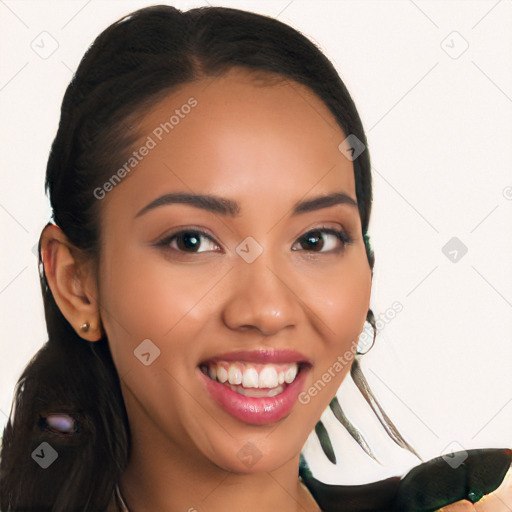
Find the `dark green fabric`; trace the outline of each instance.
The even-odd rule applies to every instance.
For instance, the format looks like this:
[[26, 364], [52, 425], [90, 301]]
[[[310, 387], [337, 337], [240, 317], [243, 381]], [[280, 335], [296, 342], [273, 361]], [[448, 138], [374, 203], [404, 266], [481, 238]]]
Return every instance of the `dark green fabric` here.
[[326, 484], [315, 479], [302, 456], [299, 472], [300, 477], [324, 512], [432, 512], [457, 501], [465, 499], [475, 502], [483, 496], [492, 492], [499, 487], [512, 463], [512, 452], [508, 449], [475, 449], [435, 458], [412, 469], [403, 478], [394, 477], [368, 484], [347, 486]]

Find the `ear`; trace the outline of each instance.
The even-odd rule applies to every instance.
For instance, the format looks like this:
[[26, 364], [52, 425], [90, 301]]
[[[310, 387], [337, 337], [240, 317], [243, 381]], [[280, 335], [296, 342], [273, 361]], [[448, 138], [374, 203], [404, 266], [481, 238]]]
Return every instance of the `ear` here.
[[[82, 252], [71, 244], [61, 229], [53, 224], [48, 224], [44, 229], [41, 236], [41, 252], [45, 275], [55, 301], [63, 315], [75, 330], [79, 336], [88, 341], [96, 341], [104, 337], [99, 310], [96, 276], [94, 275], [92, 262], [85, 257]], [[85, 324], [89, 324], [89, 328], [84, 328]]]

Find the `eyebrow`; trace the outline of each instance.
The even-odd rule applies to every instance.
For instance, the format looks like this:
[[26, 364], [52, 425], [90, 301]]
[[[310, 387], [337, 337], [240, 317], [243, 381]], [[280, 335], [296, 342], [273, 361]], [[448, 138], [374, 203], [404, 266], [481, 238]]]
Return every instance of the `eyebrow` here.
[[[152, 201], [144, 207], [136, 214], [135, 219], [156, 208], [173, 204], [186, 204], [214, 213], [234, 217], [238, 216], [240, 212], [240, 205], [235, 201], [212, 195], [181, 193], [170, 193], [161, 196]], [[328, 195], [324, 195], [295, 203], [292, 209], [292, 216], [342, 204], [348, 205], [357, 208], [357, 201], [345, 193], [337, 192]]]

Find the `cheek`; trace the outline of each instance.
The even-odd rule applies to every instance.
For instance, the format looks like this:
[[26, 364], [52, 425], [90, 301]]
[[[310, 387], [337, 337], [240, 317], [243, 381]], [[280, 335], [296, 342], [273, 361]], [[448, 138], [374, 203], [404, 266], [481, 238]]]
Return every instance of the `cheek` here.
[[309, 293], [309, 303], [318, 317], [325, 333], [325, 338], [329, 343], [329, 349], [343, 350], [357, 339], [363, 328], [370, 302], [371, 288], [371, 271], [365, 258], [358, 249], [339, 264], [336, 269], [331, 269], [323, 275], [318, 275], [315, 280], [316, 286], [309, 282], [311, 290], [317, 290]]
[[[134, 256], [133, 251], [127, 250], [119, 250], [114, 252], [120, 256], [112, 259], [107, 251], [105, 258], [105, 264], [102, 270], [102, 277], [100, 291], [104, 314], [113, 332], [124, 333], [123, 337], [132, 339], [159, 336], [164, 329], [169, 329], [172, 324], [174, 308], [173, 303], [173, 294], [169, 293], [165, 281], [155, 279], [154, 271], [142, 261]], [[167, 315], [162, 315], [163, 311], [167, 311]]]
[[[191, 372], [195, 367], [200, 347], [194, 347], [191, 341], [197, 337], [204, 323], [204, 318], [200, 318], [197, 305], [214, 282], [212, 276], [198, 275], [197, 268], [188, 270], [171, 266], [162, 258], [149, 258], [146, 250], [112, 245], [105, 250], [100, 273], [100, 293], [104, 323], [113, 359], [122, 382], [125, 401], [131, 423], [141, 425], [140, 403], [156, 422], [164, 424], [169, 432], [180, 433], [179, 411], [190, 409], [189, 395], [183, 391], [183, 383], [189, 382]], [[168, 396], [173, 396], [172, 402], [168, 404]]]
[[336, 270], [331, 269], [323, 275], [317, 273], [315, 281], [316, 287], [312, 286], [312, 280], [305, 282], [303, 286], [304, 294], [309, 288], [308, 305], [311, 309], [311, 318], [315, 318], [317, 330], [321, 331], [322, 342], [315, 354], [315, 362], [303, 392], [299, 397], [299, 401], [308, 411], [308, 419], [318, 418], [326, 408], [349, 371], [356, 351], [358, 338], [363, 329], [370, 301], [371, 289], [371, 272], [363, 249], [354, 251], [338, 265]]
[[148, 249], [129, 246], [115, 246], [111, 244], [104, 252], [103, 265], [101, 269], [100, 292], [104, 321], [114, 361], [124, 372], [140, 363], [134, 358], [134, 352], [144, 340], [149, 339], [161, 351], [155, 367], [164, 366], [177, 375], [195, 366], [200, 348], [189, 342], [198, 337], [212, 313], [208, 300], [224, 269], [213, 269], [207, 266], [170, 264], [166, 259], [148, 253]]

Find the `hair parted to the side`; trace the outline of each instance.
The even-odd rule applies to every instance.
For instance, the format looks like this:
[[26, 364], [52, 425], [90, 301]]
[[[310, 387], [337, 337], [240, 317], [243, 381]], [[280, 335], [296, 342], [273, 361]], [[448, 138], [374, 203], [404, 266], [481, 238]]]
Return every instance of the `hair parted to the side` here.
[[[46, 186], [53, 212], [53, 220], [62, 230], [72, 244], [97, 262], [101, 235], [100, 228], [101, 203], [92, 191], [103, 185], [124, 160], [138, 134], [136, 119], [144, 114], [144, 108], [184, 84], [204, 78], [218, 76], [236, 66], [263, 73], [267, 72], [307, 86], [326, 104], [344, 133], [355, 135], [363, 144], [367, 144], [361, 121], [349, 93], [331, 63], [316, 46], [296, 30], [272, 18], [229, 8], [205, 7], [182, 12], [170, 6], [153, 6], [136, 11], [113, 24], [100, 34], [84, 56], [64, 96], [59, 127], [47, 162]], [[130, 434], [118, 376], [105, 338], [93, 343], [83, 340], [62, 315], [49, 288], [40, 257], [39, 268], [48, 334], [48, 340], [29, 363], [18, 381], [12, 411], [3, 435], [0, 469], [0, 508], [5, 512], [24, 511], [81, 512], [106, 510], [115, 485], [127, 465]], [[369, 154], [366, 149], [354, 162], [356, 192], [363, 234], [367, 234], [372, 202], [372, 189]], [[73, 435], [57, 434], [45, 428], [43, 420], [48, 413], [67, 413], [76, 418], [78, 429]], [[45, 440], [58, 452], [58, 461], [43, 470], [32, 458], [31, 453]], [[373, 270], [374, 256], [366, 235], [365, 243], [369, 265]]]

